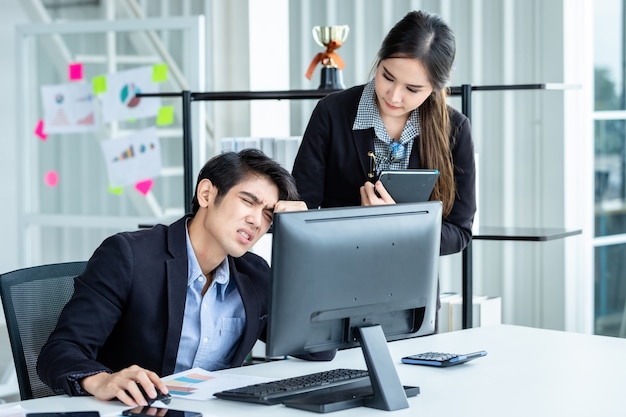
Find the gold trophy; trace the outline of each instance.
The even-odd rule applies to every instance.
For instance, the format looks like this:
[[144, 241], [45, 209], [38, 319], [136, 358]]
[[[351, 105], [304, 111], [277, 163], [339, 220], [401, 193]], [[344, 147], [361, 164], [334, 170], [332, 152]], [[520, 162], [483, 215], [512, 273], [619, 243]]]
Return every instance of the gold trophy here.
[[310, 79], [318, 63], [322, 64], [321, 81], [319, 89], [344, 89], [341, 71], [345, 65], [342, 59], [335, 51], [340, 47], [346, 39], [349, 33], [349, 28], [346, 24], [339, 26], [315, 26], [312, 30], [313, 37], [316, 43], [321, 46], [326, 48], [326, 52], [321, 52], [316, 55], [309, 66], [305, 76]]

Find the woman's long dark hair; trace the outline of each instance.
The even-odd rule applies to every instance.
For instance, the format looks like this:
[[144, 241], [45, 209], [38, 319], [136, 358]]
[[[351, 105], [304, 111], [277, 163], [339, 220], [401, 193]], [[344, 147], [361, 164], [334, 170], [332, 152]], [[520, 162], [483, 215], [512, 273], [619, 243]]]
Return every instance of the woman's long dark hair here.
[[456, 52], [455, 39], [453, 32], [442, 19], [435, 15], [420, 11], [411, 11], [391, 29], [383, 41], [377, 56], [376, 68], [382, 60], [393, 58], [409, 58], [418, 59], [426, 70], [433, 89], [432, 93], [419, 108], [420, 126], [419, 147], [420, 163], [423, 168], [439, 170], [440, 174], [430, 199], [442, 201], [444, 219], [450, 212], [455, 200], [455, 186], [453, 164], [450, 147], [450, 118], [446, 103], [447, 87]]

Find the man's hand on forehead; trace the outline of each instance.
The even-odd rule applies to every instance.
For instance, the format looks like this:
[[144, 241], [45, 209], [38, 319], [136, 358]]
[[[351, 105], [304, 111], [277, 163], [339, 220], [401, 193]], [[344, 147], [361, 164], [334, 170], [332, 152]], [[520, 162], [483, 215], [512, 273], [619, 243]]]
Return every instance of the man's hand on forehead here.
[[291, 201], [279, 200], [273, 208], [274, 213], [280, 212], [299, 211], [303, 211], [308, 209], [304, 201]]

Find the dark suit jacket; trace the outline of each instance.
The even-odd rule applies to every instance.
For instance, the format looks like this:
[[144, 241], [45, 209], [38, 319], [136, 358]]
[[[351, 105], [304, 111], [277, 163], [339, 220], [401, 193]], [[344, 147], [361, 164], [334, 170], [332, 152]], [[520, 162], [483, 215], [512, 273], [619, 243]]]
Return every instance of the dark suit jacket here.
[[[368, 179], [367, 175], [370, 170], [368, 151], [374, 151], [374, 129], [352, 130], [353, 125], [364, 86], [357, 86], [341, 92], [331, 94], [320, 101], [313, 112], [294, 163], [293, 172], [301, 198], [306, 202], [309, 208], [326, 207], [357, 206], [361, 205], [359, 189]], [[469, 120], [461, 113], [449, 107], [452, 131], [450, 139], [457, 193], [453, 208], [449, 216], [443, 221], [440, 254], [444, 255], [459, 252], [468, 244], [472, 235], [471, 229], [476, 208], [474, 150]], [[413, 146], [408, 168], [420, 168], [418, 146]]]
[[[120, 233], [106, 239], [94, 253], [85, 270], [75, 281], [75, 293], [60, 316], [59, 323], [39, 356], [37, 370], [42, 381], [54, 389], [60, 389], [70, 395], [78, 394], [72, 381], [76, 375], [85, 376], [103, 371], [116, 371], [135, 364], [165, 376], [173, 373], [181, 334], [187, 287], [188, 262], [186, 246], [185, 217], [168, 226], [158, 225], [148, 230]], [[246, 315], [246, 325], [240, 342], [231, 362], [232, 367], [241, 365], [257, 340], [264, 334], [268, 315], [270, 268], [262, 258], [252, 253], [247, 253], [239, 258], [228, 257], [231, 275], [241, 295]], [[334, 352], [330, 352], [317, 359], [332, 359]]]

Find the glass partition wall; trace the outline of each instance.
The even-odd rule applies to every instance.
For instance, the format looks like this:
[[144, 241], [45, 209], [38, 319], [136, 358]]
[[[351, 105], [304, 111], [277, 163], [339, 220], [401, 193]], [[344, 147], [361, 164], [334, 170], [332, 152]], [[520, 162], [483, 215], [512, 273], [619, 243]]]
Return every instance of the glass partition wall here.
[[[135, 68], [159, 68], [159, 88], [164, 91], [179, 91], [184, 88], [204, 89], [204, 22], [202, 17], [173, 18], [108, 21], [100, 20], [65, 23], [23, 25], [17, 28], [19, 135], [19, 227], [20, 264], [25, 266], [46, 263], [87, 259], [104, 238], [118, 231], [137, 229], [141, 223], [168, 223], [184, 213], [182, 121], [180, 99], [163, 99], [159, 104], [173, 112], [166, 122], [160, 123], [159, 116], [108, 121], [102, 116], [114, 106], [102, 99], [102, 90], [123, 102], [126, 84], [119, 92], [113, 85], [99, 85], [95, 80]], [[107, 162], [101, 143], [141, 132], [148, 128], [156, 129], [156, 139], [150, 141], [160, 149], [160, 171], [152, 177], [152, 187], [140, 193], [132, 184], [122, 187], [111, 187]], [[195, 157], [204, 159], [204, 152], [200, 152], [204, 135], [196, 126], [202, 126], [204, 115], [196, 105], [194, 119]], [[86, 106], [95, 102], [95, 109], [86, 120], [72, 120], [72, 107], [60, 105], [71, 100], [73, 105]], [[81, 96], [70, 98], [69, 90], [80, 83], [88, 84]], [[42, 122], [49, 99], [54, 99], [56, 114]], [[46, 100], [43, 88], [63, 86], [62, 93], [55, 93]], [[76, 131], [58, 131], [58, 125], [76, 126]], [[131, 101], [126, 93], [127, 108], [137, 105], [137, 98]], [[90, 130], [80, 128], [88, 121], [95, 127]], [[71, 68], [81, 68], [82, 74], [72, 74]], [[194, 162], [193, 171], [199, 170], [200, 163]]]
[[594, 110], [594, 129], [595, 223], [594, 244], [595, 266], [595, 333], [605, 335], [626, 337], [626, 91], [625, 87], [626, 75], [625, 53], [626, 25], [624, 0], [607, 0], [600, 2], [594, 2], [595, 11], [594, 40], [594, 91], [595, 95]]

